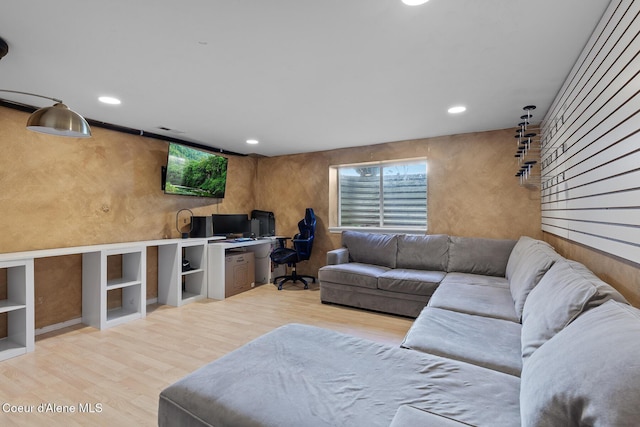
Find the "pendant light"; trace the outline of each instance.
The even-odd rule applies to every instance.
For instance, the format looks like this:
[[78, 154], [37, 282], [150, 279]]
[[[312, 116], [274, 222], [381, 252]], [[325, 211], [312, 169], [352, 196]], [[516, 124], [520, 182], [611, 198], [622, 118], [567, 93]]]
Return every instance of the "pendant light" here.
[[26, 129], [37, 132], [46, 134], [79, 138], [86, 138], [91, 137], [91, 130], [89, 124], [81, 115], [70, 109], [59, 99], [49, 97], [36, 94], [19, 91], [0, 89], [0, 92], [6, 92], [38, 97], [51, 100], [55, 102], [53, 106], [41, 108], [32, 113], [28, 119]]
[[[89, 125], [85, 119], [79, 114], [69, 109], [61, 100], [36, 94], [12, 90], [0, 89], [0, 92], [12, 93], [37, 97], [46, 99], [56, 102], [53, 106], [39, 109], [32, 113], [27, 122], [27, 129], [37, 132], [46, 134], [79, 138], [86, 138], [91, 137], [91, 130]], [[8, 44], [0, 37], [0, 59], [7, 55], [9, 50]]]

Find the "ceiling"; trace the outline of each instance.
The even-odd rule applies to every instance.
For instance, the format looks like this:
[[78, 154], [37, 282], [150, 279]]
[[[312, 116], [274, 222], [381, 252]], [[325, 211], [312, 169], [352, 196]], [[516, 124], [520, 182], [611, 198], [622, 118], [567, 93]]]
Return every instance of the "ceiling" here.
[[[541, 120], [606, 8], [610, 0], [431, 0], [422, 6], [406, 6], [399, 0], [107, 0], [3, 0], [0, 18], [0, 35], [9, 45], [9, 54], [0, 61], [0, 88], [30, 92], [62, 99], [70, 108], [91, 119], [176, 138], [226, 150], [270, 156], [324, 150], [411, 139], [515, 127], [525, 105], [536, 104], [535, 119]], [[39, 107], [52, 104], [44, 99], [0, 93], [1, 98]], [[120, 106], [105, 105], [96, 100], [101, 95], [115, 96], [123, 101]], [[448, 107], [465, 104], [467, 111], [457, 115], [447, 114]], [[260, 140], [256, 146], [245, 143], [249, 138]]]

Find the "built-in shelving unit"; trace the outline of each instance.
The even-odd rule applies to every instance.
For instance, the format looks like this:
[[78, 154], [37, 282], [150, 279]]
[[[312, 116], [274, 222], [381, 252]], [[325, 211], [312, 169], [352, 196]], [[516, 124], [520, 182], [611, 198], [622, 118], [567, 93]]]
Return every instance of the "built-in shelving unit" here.
[[[167, 239], [48, 249], [0, 254], [0, 270], [6, 270], [7, 282], [6, 298], [0, 299], [0, 315], [7, 317], [7, 336], [0, 339], [0, 361], [34, 351], [35, 322], [34, 315], [34, 259], [76, 254], [82, 254], [82, 323], [100, 329], [105, 329], [146, 316], [146, 291], [147, 247], [158, 246], [158, 303], [179, 306], [205, 298], [225, 299], [225, 256], [230, 251], [244, 251], [253, 253], [255, 262], [255, 284], [269, 283], [273, 273], [269, 255], [275, 244], [275, 239], [243, 241], [224, 241], [216, 243], [221, 237], [188, 239]], [[183, 258], [189, 261], [190, 269], [183, 271], [182, 264]], [[117, 307], [111, 307], [115, 301], [120, 303]]]
[[[169, 245], [158, 246], [158, 303], [174, 306], [179, 306], [202, 299], [207, 298], [207, 278], [206, 269], [207, 257], [206, 253], [207, 245], [207, 240], [185, 240]], [[189, 260], [190, 269], [183, 271], [182, 260]]]
[[6, 313], [7, 319], [7, 337], [0, 339], [0, 361], [21, 355], [34, 350], [34, 276], [33, 259], [0, 262], [0, 270], [5, 270], [7, 277], [6, 299], [0, 300], [0, 313]]
[[[148, 247], [158, 246], [158, 302], [176, 306], [207, 297], [207, 245], [223, 237], [187, 239], [166, 239], [47, 249], [8, 253], [0, 253], [0, 274], [7, 275], [7, 291], [0, 293], [0, 315], [7, 318], [7, 336], [0, 339], [0, 361], [26, 353], [34, 350], [35, 323], [34, 312], [34, 259], [77, 254], [82, 254], [83, 259], [82, 274], [82, 322], [95, 328], [104, 329], [146, 316], [146, 274], [147, 264], [146, 253]], [[189, 259], [192, 270], [182, 272], [182, 258]], [[120, 303], [113, 308], [114, 302]]]
[[[130, 247], [114, 248], [92, 252], [83, 253], [83, 278], [82, 319], [83, 323], [97, 328], [103, 329], [146, 316], [146, 247]], [[120, 277], [112, 279], [107, 279], [107, 271], [109, 271], [109, 262], [113, 260], [113, 256], [121, 257], [122, 268]], [[121, 291], [121, 305], [116, 308], [108, 309], [109, 296], [114, 294]]]

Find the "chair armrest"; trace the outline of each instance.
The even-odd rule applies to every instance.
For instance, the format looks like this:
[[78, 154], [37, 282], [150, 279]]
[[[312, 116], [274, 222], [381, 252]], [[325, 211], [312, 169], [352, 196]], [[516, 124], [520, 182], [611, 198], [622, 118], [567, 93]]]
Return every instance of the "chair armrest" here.
[[276, 248], [286, 248], [287, 246], [287, 240], [291, 239], [289, 237], [279, 236], [275, 236], [276, 244]]
[[327, 265], [332, 265], [348, 263], [349, 261], [349, 253], [348, 248], [344, 247], [338, 249], [332, 250], [327, 252], [326, 258], [327, 262]]
[[431, 412], [408, 405], [401, 405], [398, 409], [389, 427], [409, 427], [418, 426], [441, 427], [455, 427], [470, 426], [472, 425]]

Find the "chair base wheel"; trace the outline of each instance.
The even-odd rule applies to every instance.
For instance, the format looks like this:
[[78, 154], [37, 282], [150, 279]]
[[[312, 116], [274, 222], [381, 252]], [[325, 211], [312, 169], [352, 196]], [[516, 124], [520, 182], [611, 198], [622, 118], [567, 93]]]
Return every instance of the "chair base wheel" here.
[[316, 278], [313, 276], [301, 275], [297, 275], [294, 270], [293, 275], [279, 276], [273, 279], [273, 283], [278, 285], [277, 288], [278, 290], [282, 290], [283, 284], [289, 281], [295, 283], [300, 282], [304, 284], [304, 289], [309, 289], [308, 281], [304, 279], [306, 278], [311, 279], [312, 283], [316, 283]]

